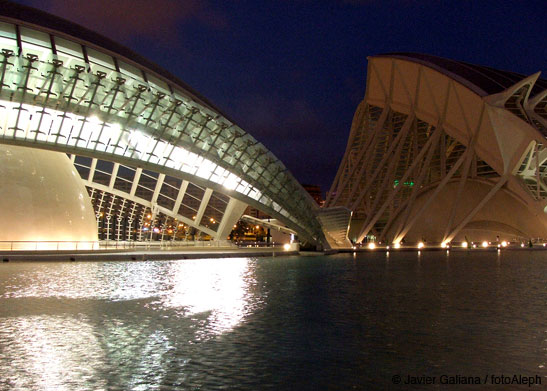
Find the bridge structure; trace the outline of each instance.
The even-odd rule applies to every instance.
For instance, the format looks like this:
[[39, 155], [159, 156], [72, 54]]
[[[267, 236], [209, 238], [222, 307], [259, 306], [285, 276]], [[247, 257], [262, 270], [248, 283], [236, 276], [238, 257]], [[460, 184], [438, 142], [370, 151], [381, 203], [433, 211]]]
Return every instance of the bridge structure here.
[[[239, 127], [212, 104], [174, 76], [124, 47], [87, 29], [38, 10], [3, 1], [0, 13], [0, 156], [5, 168], [0, 173], [5, 178], [2, 207], [8, 219], [18, 228], [5, 232], [0, 240], [30, 240], [23, 231], [36, 236], [37, 229], [44, 241], [59, 238], [58, 226], [70, 227], [61, 237], [65, 240], [97, 240], [97, 223], [99, 227], [99, 239], [118, 240], [144, 240], [156, 227], [157, 235], [163, 236], [181, 230], [206, 235], [215, 240], [225, 239], [249, 205], [266, 213], [289, 231], [297, 233], [300, 240], [329, 247], [329, 241], [335, 244], [325, 227], [329, 220], [289, 171], [266, 147]], [[46, 198], [44, 183], [70, 183], [76, 175], [79, 180], [61, 191], [68, 193], [73, 191], [77, 204], [63, 198], [60, 190]], [[23, 175], [27, 183], [17, 179], [7, 167], [31, 166]], [[79, 232], [82, 221], [94, 222], [94, 231]], [[26, 210], [16, 207], [24, 192], [28, 206]], [[58, 203], [56, 212], [51, 212], [48, 203]]]
[[343, 206], [353, 212], [349, 236], [352, 241], [377, 240], [398, 245], [403, 241], [414, 242], [427, 241], [445, 245], [452, 241], [473, 241], [525, 240], [547, 237], [547, 81], [540, 78], [540, 72], [528, 76], [428, 55], [412, 53], [395, 53], [369, 57], [365, 97], [355, 113], [345, 154], [326, 200], [326, 207]]

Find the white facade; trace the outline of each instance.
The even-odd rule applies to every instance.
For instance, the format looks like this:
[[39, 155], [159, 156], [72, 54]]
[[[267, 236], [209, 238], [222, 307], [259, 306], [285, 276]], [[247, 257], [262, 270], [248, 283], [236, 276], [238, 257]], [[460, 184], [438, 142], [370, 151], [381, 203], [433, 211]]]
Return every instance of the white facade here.
[[359, 243], [369, 235], [389, 243], [428, 241], [438, 243], [468, 240], [476, 241], [501, 239], [514, 240], [547, 239], [547, 169], [547, 151], [544, 146], [547, 133], [547, 98], [546, 81], [539, 79], [539, 73], [528, 77], [425, 55], [395, 54], [369, 57], [366, 94], [355, 114], [346, 152], [326, 201], [326, 206], [345, 206], [353, 212], [349, 238]]
[[55, 152], [9, 145], [0, 145], [0, 208], [4, 226], [0, 231], [0, 248], [9, 248], [8, 243], [13, 241], [28, 242], [26, 246], [20, 244], [17, 249], [26, 248], [33, 249], [37, 248], [36, 242], [62, 242], [61, 247], [76, 247], [70, 242], [82, 242], [80, 248], [93, 247], [93, 243], [97, 241], [97, 229], [94, 211], [86, 189], [72, 163], [66, 155]]
[[314, 243], [324, 242], [322, 227], [316, 217], [317, 205], [281, 162], [263, 145], [228, 119], [206, 100], [170, 74], [125, 48], [84, 28], [37, 10], [7, 2], [0, 12], [0, 144], [48, 150], [70, 155], [91, 195], [101, 230], [107, 239], [118, 240], [137, 228], [141, 239], [147, 215], [152, 222], [161, 217], [162, 230], [176, 222], [217, 239], [224, 239], [247, 205], [260, 209], [298, 233], [301, 239]]

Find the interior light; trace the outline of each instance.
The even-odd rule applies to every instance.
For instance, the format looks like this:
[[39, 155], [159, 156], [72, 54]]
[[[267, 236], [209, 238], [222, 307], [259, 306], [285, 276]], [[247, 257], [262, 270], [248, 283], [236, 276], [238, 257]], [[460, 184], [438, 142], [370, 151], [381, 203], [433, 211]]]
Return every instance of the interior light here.
[[93, 115], [88, 118], [88, 121], [94, 124], [100, 124], [101, 122], [101, 120], [95, 115]]

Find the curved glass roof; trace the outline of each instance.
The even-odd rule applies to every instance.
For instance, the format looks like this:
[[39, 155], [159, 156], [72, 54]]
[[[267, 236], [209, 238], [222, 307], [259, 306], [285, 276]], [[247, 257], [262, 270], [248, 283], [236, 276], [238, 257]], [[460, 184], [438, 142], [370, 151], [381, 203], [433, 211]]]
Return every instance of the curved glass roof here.
[[264, 211], [288, 225], [304, 237], [321, 241], [322, 229], [315, 216], [317, 205], [282, 163], [263, 145], [227, 118], [211, 104], [165, 70], [118, 44], [78, 25], [37, 10], [0, 0], [0, 123], [8, 125], [0, 128], [0, 140], [4, 142], [94, 157], [102, 156], [106, 160], [140, 167], [189, 180], [220, 191]]
[[[485, 96], [501, 92], [529, 76], [513, 72], [500, 70], [492, 68], [444, 58], [426, 54], [414, 53], [385, 53], [374, 57], [393, 57], [407, 60], [423, 64], [451, 77], [465, 85], [481, 96]], [[532, 89], [531, 96], [544, 90], [547, 89], [547, 80], [543, 79], [538, 79]]]
[[[1, 1], [1, 16], [16, 20], [18, 23], [23, 22], [38, 26], [43, 30], [45, 25], [56, 34], [63, 33], [72, 39], [76, 37], [80, 40], [95, 45], [103, 50], [107, 50], [118, 56], [124, 57], [144, 67], [165, 78], [183, 88], [196, 101], [212, 110], [220, 113], [220, 110], [204, 97], [198, 93], [181, 80], [156, 64], [126, 47], [104, 36], [75, 23], [37, 9], [8, 1]], [[223, 117], [231, 121], [227, 116], [222, 113]]]

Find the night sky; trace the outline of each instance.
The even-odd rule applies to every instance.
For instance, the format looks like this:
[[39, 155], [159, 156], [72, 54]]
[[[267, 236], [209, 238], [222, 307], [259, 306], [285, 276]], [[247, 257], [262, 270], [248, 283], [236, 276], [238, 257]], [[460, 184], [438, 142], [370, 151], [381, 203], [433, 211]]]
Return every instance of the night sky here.
[[301, 1], [189, 0], [26, 0], [18, 2], [36, 7], [80, 24], [113, 39], [155, 62], [183, 80], [221, 109], [226, 115], [261, 142], [283, 161], [300, 182], [320, 185], [325, 192], [330, 186], [344, 152], [354, 112], [365, 91], [367, 56], [391, 52], [420, 52], [526, 74], [542, 71], [547, 79], [547, 0], [524, 0], [520, 1], [492, 0], [454, 1], [426, 0]]

